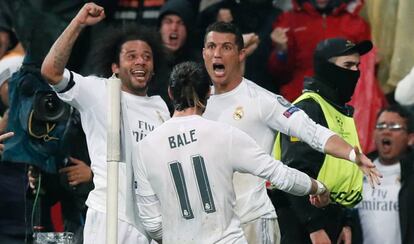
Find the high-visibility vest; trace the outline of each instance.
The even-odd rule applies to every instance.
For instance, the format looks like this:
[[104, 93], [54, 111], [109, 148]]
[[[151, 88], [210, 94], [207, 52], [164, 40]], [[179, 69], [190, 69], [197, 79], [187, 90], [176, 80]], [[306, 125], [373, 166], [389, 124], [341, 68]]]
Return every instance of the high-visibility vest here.
[[[362, 195], [363, 173], [355, 163], [345, 160], [336, 158], [329, 155], [325, 155], [325, 159], [316, 179], [323, 182], [330, 191], [331, 195], [331, 200], [346, 207], [353, 207], [362, 200]], [[336, 133], [351, 145], [360, 147], [357, 132], [353, 118], [344, 115], [337, 110], [316, 93], [312, 92], [306, 92], [297, 99], [295, 100], [294, 104], [305, 99], [311, 98], [320, 105], [328, 125], [328, 128]], [[274, 155], [276, 159], [281, 159], [280, 133], [278, 133], [275, 143], [274, 150]]]

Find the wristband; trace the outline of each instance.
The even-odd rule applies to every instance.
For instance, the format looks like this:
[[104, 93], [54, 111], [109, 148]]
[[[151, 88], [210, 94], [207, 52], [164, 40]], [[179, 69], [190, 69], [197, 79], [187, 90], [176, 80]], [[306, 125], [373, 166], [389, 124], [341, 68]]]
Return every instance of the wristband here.
[[324, 193], [326, 192], [326, 188], [320, 181], [316, 180], [315, 180], [317, 184], [318, 187], [316, 192], [315, 195], [319, 195]]
[[348, 157], [350, 161], [354, 162], [355, 164], [356, 162], [356, 154], [354, 149], [353, 148], [350, 152]]

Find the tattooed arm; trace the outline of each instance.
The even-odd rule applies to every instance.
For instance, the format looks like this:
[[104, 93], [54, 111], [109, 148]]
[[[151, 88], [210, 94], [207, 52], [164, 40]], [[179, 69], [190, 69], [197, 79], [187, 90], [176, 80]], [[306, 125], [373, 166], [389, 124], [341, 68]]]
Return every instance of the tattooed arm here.
[[86, 3], [78, 13], [60, 36], [56, 41], [45, 58], [41, 68], [41, 72], [45, 79], [52, 85], [56, 85], [62, 80], [65, 67], [67, 63], [71, 53], [73, 46], [79, 35], [84, 27], [95, 24], [101, 21], [105, 16], [103, 8], [93, 3]]

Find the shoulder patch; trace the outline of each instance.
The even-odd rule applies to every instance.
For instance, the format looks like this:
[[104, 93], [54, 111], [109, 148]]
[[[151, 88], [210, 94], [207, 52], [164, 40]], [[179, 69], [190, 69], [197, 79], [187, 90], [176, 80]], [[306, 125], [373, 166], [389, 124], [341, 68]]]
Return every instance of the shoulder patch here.
[[294, 106], [292, 106], [286, 110], [283, 114], [286, 118], [288, 118], [294, 113], [298, 111], [300, 111], [300, 109]]

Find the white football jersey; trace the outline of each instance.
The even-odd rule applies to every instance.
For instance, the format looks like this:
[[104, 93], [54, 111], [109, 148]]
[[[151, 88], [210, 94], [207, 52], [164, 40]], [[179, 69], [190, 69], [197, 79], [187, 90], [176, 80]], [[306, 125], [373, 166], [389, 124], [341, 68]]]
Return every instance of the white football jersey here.
[[[242, 82], [235, 88], [228, 92], [221, 94], [214, 94], [208, 99], [206, 110], [203, 117], [235, 126], [243, 131], [253, 138], [267, 154], [271, 155], [277, 131], [294, 136], [307, 143], [318, 151], [322, 151], [327, 140], [334, 133], [327, 129], [314, 123], [304, 112], [291, 104], [281, 96], [272, 93], [262, 88], [251, 81], [243, 78]], [[235, 210], [241, 219], [241, 223], [246, 223], [265, 215], [268, 217], [277, 217], [274, 208], [267, 194], [264, 180], [254, 176], [246, 174], [240, 174], [236, 173], [234, 179], [234, 184], [237, 201]]]
[[402, 244], [401, 235], [399, 211], [399, 194], [401, 187], [401, 167], [400, 162], [390, 165], [385, 165], [381, 164], [378, 158], [374, 162], [378, 170], [383, 176], [381, 180], [381, 185], [372, 188], [365, 176], [364, 178], [363, 187], [363, 200], [357, 205], [362, 231], [364, 244], [378, 243], [385, 244]]
[[[294, 169], [289, 168], [273, 158], [262, 150], [253, 139], [240, 130], [225, 124], [208, 120], [196, 115], [190, 116], [174, 117], [156, 129], [138, 144], [137, 161], [133, 162], [138, 185], [137, 194], [143, 198], [158, 197], [161, 209], [162, 221], [163, 243], [247, 243], [240, 225], [240, 221], [234, 211], [235, 201], [235, 194], [232, 180], [235, 171], [253, 174], [271, 180], [278, 188], [297, 195], [305, 195], [310, 191], [311, 181], [307, 175]], [[152, 219], [145, 214], [150, 212], [148, 203], [139, 205], [141, 217], [153, 225]]]
[[[95, 187], [89, 194], [86, 204], [89, 207], [101, 212], [106, 212], [107, 166], [106, 160], [107, 144], [107, 90], [106, 85], [108, 80], [92, 76], [84, 77], [76, 73], [72, 72], [74, 82], [73, 87], [63, 93], [57, 93], [59, 98], [78, 109], [81, 115], [81, 123], [86, 136], [90, 159], [91, 159], [91, 168], [94, 174], [93, 180]], [[169, 112], [165, 103], [159, 96], [136, 96], [125, 92], [121, 92], [122, 115], [121, 120], [128, 124], [129, 131], [132, 147], [163, 122], [169, 118]], [[130, 184], [131, 179], [127, 177], [127, 170], [129, 162], [120, 162], [119, 167], [118, 210], [118, 218], [129, 223], [136, 225], [134, 218], [132, 215], [126, 212], [131, 211], [127, 208], [133, 205], [132, 192], [127, 192], [127, 188]], [[64, 79], [70, 80], [70, 74], [68, 70], [65, 70]], [[121, 143], [124, 156], [125, 154], [125, 141]]]

